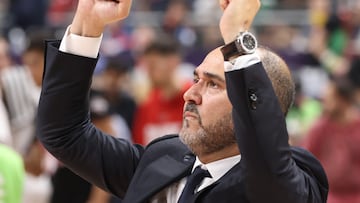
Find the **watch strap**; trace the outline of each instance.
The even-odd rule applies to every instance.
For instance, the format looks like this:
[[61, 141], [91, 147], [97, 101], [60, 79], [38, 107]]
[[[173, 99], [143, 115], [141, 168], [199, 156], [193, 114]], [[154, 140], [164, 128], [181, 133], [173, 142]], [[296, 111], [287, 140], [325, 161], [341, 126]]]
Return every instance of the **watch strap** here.
[[231, 57], [238, 56], [241, 54], [238, 51], [235, 41], [232, 41], [231, 43], [224, 45], [221, 49], [221, 51], [223, 55], [225, 61], [229, 61]]
[[239, 33], [235, 40], [223, 46], [221, 49], [225, 61], [230, 61], [232, 58], [247, 54], [250, 54], [254, 52], [257, 47], [257, 41], [254, 35], [247, 31], [245, 31]]

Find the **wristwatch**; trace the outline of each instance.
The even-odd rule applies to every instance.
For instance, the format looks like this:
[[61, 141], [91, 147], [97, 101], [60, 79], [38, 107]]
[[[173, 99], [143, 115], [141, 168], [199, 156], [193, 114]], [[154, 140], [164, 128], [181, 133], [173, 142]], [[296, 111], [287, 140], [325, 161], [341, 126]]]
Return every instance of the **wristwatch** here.
[[228, 44], [224, 45], [221, 49], [225, 61], [229, 61], [231, 59], [230, 58], [248, 54], [254, 53], [258, 45], [257, 41], [255, 37], [251, 32], [246, 31], [244, 32], [240, 32], [236, 38], [235, 40]]

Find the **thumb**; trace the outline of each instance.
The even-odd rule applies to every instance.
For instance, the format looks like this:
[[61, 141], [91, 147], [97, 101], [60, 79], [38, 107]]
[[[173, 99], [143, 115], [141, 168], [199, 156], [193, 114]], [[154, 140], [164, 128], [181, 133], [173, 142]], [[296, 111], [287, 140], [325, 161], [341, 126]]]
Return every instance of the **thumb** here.
[[230, 2], [230, 0], [219, 0], [219, 5], [223, 12], [225, 9], [226, 9]]

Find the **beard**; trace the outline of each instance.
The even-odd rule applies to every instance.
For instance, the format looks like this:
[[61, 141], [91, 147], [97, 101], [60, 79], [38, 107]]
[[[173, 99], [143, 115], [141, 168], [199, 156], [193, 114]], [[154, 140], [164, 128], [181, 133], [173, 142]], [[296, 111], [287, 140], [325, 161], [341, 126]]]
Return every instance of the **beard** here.
[[[182, 142], [189, 147], [189, 148], [196, 156], [210, 154], [221, 150], [236, 143], [236, 139], [235, 137], [232, 116], [231, 112], [217, 120], [213, 123], [205, 127], [202, 123], [201, 118], [197, 110], [195, 105], [188, 107], [188, 105], [193, 105], [189, 103], [186, 107], [185, 111], [188, 110], [198, 115], [198, 122], [190, 124], [189, 121], [184, 119], [182, 128], [179, 134], [179, 136]], [[195, 130], [190, 128], [190, 126], [198, 128]]]

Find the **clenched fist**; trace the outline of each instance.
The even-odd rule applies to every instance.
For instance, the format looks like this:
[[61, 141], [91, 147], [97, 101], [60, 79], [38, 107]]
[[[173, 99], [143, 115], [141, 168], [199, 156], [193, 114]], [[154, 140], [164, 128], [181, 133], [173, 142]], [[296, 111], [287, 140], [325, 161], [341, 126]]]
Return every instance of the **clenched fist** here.
[[106, 25], [126, 18], [129, 14], [132, 0], [79, 0], [79, 1], [75, 16], [71, 25], [70, 32], [81, 36], [94, 37], [100, 36], [104, 29]]

